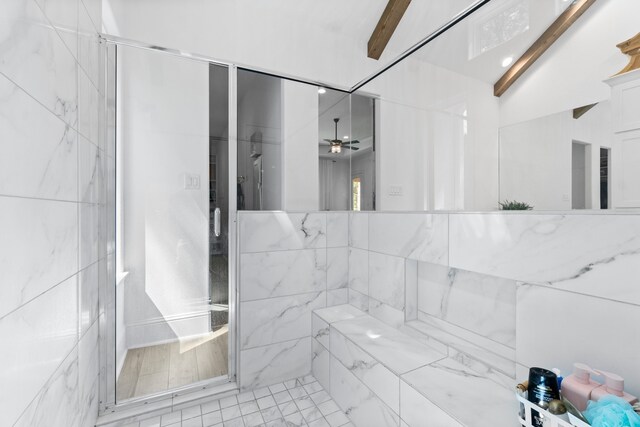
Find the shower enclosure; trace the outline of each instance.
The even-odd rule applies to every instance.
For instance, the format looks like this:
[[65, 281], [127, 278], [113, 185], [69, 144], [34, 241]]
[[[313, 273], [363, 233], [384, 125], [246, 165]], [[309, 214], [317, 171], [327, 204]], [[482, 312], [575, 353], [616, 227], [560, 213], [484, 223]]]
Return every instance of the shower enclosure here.
[[112, 366], [115, 376], [112, 393], [107, 392], [106, 401], [117, 404], [161, 399], [203, 389], [213, 392], [227, 385], [235, 387], [234, 305], [236, 180], [235, 165], [236, 146], [233, 107], [229, 89], [236, 71], [227, 65], [188, 58], [155, 48], [119, 43], [108, 45], [107, 75], [110, 104], [107, 111], [117, 153], [116, 166], [116, 263], [113, 332], [115, 347]]

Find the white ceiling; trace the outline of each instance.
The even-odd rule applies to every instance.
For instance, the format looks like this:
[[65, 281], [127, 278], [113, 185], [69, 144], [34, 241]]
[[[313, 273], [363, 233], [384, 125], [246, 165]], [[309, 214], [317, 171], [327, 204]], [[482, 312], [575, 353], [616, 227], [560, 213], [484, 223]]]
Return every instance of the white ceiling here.
[[[493, 85], [509, 68], [502, 65], [503, 60], [510, 57], [514, 61], [518, 59], [553, 22], [562, 11], [571, 4], [571, 0], [493, 0], [478, 11], [414, 54], [416, 58], [480, 80]], [[474, 46], [480, 43], [483, 26], [493, 29], [491, 33], [504, 35], [505, 42], [474, 56]], [[529, 25], [523, 32], [521, 28], [515, 28], [512, 22], [525, 18]], [[520, 11], [520, 18], [513, 15]]]

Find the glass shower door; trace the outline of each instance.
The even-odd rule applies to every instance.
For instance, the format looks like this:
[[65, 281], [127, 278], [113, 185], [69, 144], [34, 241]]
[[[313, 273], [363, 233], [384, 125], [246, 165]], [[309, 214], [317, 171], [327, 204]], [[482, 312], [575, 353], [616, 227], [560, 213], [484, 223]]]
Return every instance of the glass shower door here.
[[228, 382], [231, 377], [229, 367], [229, 333], [232, 320], [229, 316], [229, 213], [229, 70], [225, 67], [156, 51], [118, 45], [117, 138], [118, 155], [117, 178], [121, 194], [116, 207], [120, 219], [117, 226], [120, 277], [126, 277], [117, 286], [116, 320], [116, 403], [132, 399], [140, 399]]

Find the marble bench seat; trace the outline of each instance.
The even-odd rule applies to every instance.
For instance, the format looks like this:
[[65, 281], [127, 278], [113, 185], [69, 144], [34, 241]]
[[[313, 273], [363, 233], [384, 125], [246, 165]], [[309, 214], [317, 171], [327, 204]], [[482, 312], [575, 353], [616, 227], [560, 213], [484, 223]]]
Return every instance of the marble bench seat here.
[[341, 408], [345, 411], [356, 426], [362, 427], [407, 426], [411, 427], [430, 426], [512, 427], [518, 425], [515, 399], [510, 390], [473, 371], [439, 351], [349, 305], [342, 305], [313, 311], [312, 329], [313, 343], [313, 373]]

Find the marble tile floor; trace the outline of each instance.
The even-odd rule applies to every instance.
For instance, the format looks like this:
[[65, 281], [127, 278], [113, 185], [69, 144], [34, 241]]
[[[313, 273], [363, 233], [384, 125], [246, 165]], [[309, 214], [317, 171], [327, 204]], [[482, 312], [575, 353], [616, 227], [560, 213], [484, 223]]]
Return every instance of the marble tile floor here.
[[195, 340], [176, 342], [128, 350], [123, 367], [118, 379], [116, 388], [117, 400], [120, 401], [135, 397], [143, 396], [160, 392], [192, 383], [225, 375], [228, 371], [228, 327], [224, 327], [208, 336]]
[[314, 377], [310, 375], [289, 381], [192, 406], [160, 416], [154, 416], [131, 423], [124, 422], [123, 427], [292, 427], [353, 427], [349, 420]]

